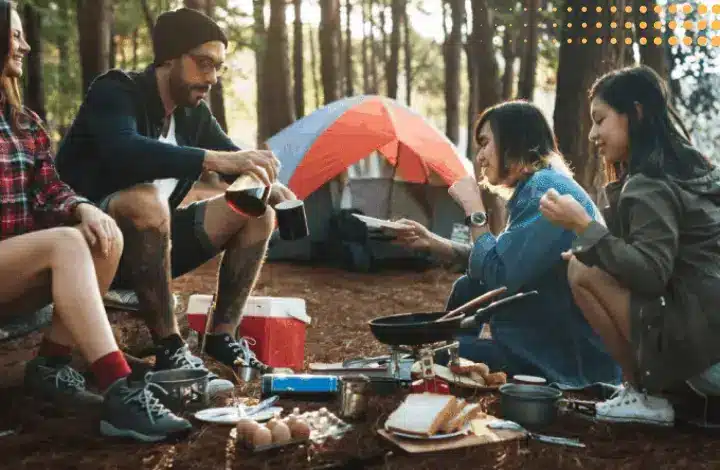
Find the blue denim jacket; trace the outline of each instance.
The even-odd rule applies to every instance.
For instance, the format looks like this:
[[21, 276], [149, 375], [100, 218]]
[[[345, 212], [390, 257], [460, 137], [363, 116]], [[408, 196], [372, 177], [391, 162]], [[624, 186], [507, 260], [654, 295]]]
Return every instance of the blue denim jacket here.
[[557, 382], [567, 386], [582, 387], [597, 382], [620, 383], [621, 370], [609, 355], [600, 337], [594, 332], [573, 300], [567, 277], [567, 262], [562, 260], [561, 253], [569, 249], [575, 237], [573, 232], [552, 224], [539, 212], [539, 200], [548, 189], [553, 188], [561, 194], [571, 194], [596, 220], [603, 220], [600, 212], [588, 195], [573, 179], [549, 167], [539, 171], [517, 186], [507, 205], [509, 217], [507, 227], [497, 238], [489, 233], [480, 236], [475, 242], [471, 252], [467, 274], [471, 282], [490, 290], [505, 285], [509, 296], [516, 292], [537, 290], [539, 295], [530, 302], [524, 302], [501, 309], [490, 321], [493, 340], [509, 354], [534, 365], [544, 373], [549, 382]]

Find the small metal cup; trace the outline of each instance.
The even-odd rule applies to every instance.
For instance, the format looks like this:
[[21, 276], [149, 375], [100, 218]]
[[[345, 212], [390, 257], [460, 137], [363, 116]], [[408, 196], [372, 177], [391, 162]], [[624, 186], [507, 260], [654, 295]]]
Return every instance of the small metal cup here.
[[248, 382], [253, 380], [259, 376], [259, 371], [257, 368], [249, 366], [242, 366], [237, 368], [239, 378], [244, 382]]
[[363, 417], [367, 411], [368, 395], [370, 388], [370, 379], [365, 375], [342, 376], [340, 382], [340, 402], [339, 417], [343, 419], [357, 419]]

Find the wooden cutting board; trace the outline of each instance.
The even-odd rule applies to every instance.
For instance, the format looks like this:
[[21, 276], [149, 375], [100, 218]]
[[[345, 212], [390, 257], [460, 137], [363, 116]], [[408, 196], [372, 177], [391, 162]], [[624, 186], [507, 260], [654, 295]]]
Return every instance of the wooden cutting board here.
[[426, 453], [457, 449], [481, 445], [493, 444], [521, 439], [525, 437], [525, 432], [506, 430], [494, 430], [487, 428], [487, 423], [491, 422], [498, 419], [487, 414], [486, 416], [472, 421], [471, 426], [472, 432], [468, 435], [452, 438], [440, 440], [426, 440], [398, 437], [382, 429], [378, 430], [378, 434], [399, 447], [409, 453]]

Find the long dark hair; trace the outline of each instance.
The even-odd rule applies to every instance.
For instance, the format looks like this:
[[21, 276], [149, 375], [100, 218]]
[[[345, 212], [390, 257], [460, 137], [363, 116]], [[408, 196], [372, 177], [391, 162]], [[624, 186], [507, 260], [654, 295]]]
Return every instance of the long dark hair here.
[[[8, 113], [13, 131], [18, 132], [24, 132], [28, 127], [28, 122], [30, 117], [25, 111], [23, 107], [19, 84], [16, 78], [4, 76], [4, 71], [10, 55], [12, 37], [11, 16], [15, 6], [13, 2], [6, 0], [0, 0], [0, 75], [0, 91], [5, 107], [5, 111]], [[42, 123], [36, 123], [42, 127]]]
[[[627, 169], [628, 174], [642, 173], [650, 177], [660, 178], [689, 179], [713, 168], [712, 164], [697, 151], [687, 152], [678, 152], [682, 148], [691, 146], [689, 133], [677, 113], [669, 103], [667, 87], [661, 77], [652, 68], [643, 65], [619, 69], [605, 74], [595, 81], [589, 92], [590, 101], [598, 97], [617, 112], [628, 117], [628, 126], [630, 153]], [[637, 104], [641, 107], [642, 116], [638, 115]], [[618, 168], [609, 168], [611, 173]]]
[[500, 175], [502, 179], [507, 177], [513, 165], [519, 165], [531, 172], [538, 169], [550, 166], [571, 176], [571, 171], [558, 149], [556, 138], [546, 118], [538, 107], [524, 100], [513, 100], [504, 102], [486, 109], [479, 117], [474, 126], [474, 137], [476, 144], [479, 140], [481, 130], [485, 123], [489, 123], [492, 133], [501, 168]]

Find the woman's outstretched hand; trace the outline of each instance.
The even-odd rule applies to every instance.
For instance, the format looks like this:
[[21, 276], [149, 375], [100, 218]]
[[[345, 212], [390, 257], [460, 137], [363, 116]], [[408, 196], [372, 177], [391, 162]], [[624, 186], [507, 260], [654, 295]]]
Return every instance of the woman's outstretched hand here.
[[579, 203], [570, 195], [560, 195], [556, 190], [551, 188], [541, 197], [539, 204], [540, 213], [553, 223], [569, 230], [572, 230], [579, 234], [585, 230], [592, 220], [583, 206]]
[[432, 232], [418, 222], [410, 219], [401, 219], [394, 222], [403, 226], [402, 228], [395, 228], [391, 229], [391, 233], [397, 237], [393, 242], [394, 243], [409, 248], [419, 250], [425, 250], [429, 249], [433, 238]]

